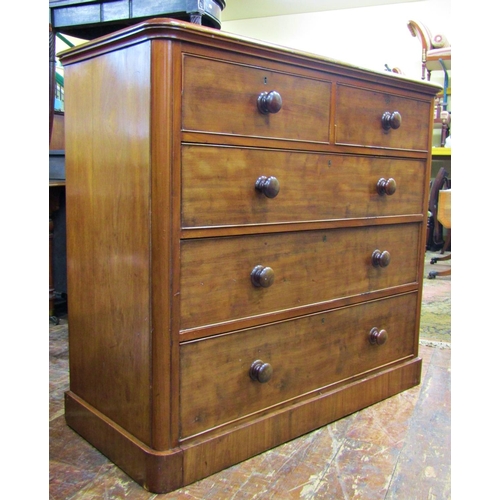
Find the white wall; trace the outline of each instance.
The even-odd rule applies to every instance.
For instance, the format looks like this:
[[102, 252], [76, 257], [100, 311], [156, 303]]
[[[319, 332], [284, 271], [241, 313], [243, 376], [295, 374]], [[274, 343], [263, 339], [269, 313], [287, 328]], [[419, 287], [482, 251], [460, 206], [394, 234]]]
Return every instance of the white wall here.
[[399, 67], [407, 76], [421, 79], [421, 45], [417, 38], [412, 37], [406, 24], [409, 19], [419, 20], [427, 25], [433, 34], [443, 33], [452, 44], [451, 21], [451, 0], [429, 0], [414, 2], [312, 13], [298, 14], [223, 22], [221, 30], [321, 55], [360, 66], [365, 68], [383, 71], [386, 63], [391, 67]]

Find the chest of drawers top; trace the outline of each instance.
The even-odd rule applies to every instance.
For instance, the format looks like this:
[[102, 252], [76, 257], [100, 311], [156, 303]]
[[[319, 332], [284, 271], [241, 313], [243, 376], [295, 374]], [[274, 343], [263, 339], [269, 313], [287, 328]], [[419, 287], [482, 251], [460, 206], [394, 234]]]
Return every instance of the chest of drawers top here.
[[[422, 156], [428, 149], [428, 123], [420, 118], [431, 112], [430, 103], [424, 96], [434, 96], [438, 89], [435, 85], [386, 72], [375, 72], [331, 59], [233, 35], [212, 29], [168, 19], [153, 19], [58, 54], [65, 66], [145, 42], [152, 42], [152, 65], [149, 69], [148, 60], [137, 61], [135, 73], [151, 69], [151, 83], [171, 76], [175, 92], [179, 92], [178, 124], [183, 133], [183, 140], [189, 142], [219, 143], [255, 146], [259, 145], [325, 151], [383, 150], [384, 154], [399, 154], [404, 151], [411, 155]], [[174, 43], [168, 54], [170, 69], [153, 61], [162, 56], [154, 46], [156, 42]]]

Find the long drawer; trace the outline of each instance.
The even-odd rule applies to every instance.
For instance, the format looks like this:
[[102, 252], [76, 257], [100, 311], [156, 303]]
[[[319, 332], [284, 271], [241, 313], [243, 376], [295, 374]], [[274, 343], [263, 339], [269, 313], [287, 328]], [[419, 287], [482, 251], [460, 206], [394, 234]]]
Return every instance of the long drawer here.
[[427, 151], [428, 147], [430, 104], [426, 101], [422, 101], [372, 89], [356, 87], [338, 83], [336, 93], [335, 110], [335, 144], [342, 145], [395, 149], [414, 151]]
[[[356, 228], [307, 231], [261, 235], [185, 240], [181, 242], [181, 273], [180, 290], [181, 330], [264, 314], [269, 312], [295, 308], [381, 289], [417, 282], [420, 223], [410, 223]], [[390, 261], [383, 260], [390, 256]]]
[[[207, 59], [190, 55], [184, 55], [183, 63], [182, 129], [188, 131], [282, 139], [297, 141], [328, 143], [330, 138], [331, 83], [302, 76], [279, 72], [260, 67], [249, 66], [225, 61]], [[261, 111], [258, 107], [258, 100], [262, 93]], [[281, 107], [277, 100], [281, 99]]]
[[207, 339], [189, 342], [181, 345], [180, 362], [180, 384], [181, 437], [187, 437], [310, 392], [317, 394], [330, 385], [414, 354], [414, 341], [417, 301], [417, 293], [412, 293], [332, 311]]
[[184, 145], [182, 151], [182, 226], [190, 227], [236, 225], [341, 219], [412, 214], [423, 214], [423, 203], [425, 161], [375, 157], [363, 157], [243, 148]]

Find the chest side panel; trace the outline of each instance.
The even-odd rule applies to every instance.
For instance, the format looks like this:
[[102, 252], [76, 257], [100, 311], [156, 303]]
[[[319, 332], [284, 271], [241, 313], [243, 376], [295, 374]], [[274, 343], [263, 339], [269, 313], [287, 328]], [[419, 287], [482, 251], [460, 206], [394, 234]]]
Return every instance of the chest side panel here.
[[150, 316], [150, 221], [149, 90], [150, 81], [149, 44], [141, 44], [127, 50], [116, 51], [67, 68], [66, 128], [67, 132], [67, 237], [70, 382], [71, 390], [124, 428], [146, 442], [150, 441]]

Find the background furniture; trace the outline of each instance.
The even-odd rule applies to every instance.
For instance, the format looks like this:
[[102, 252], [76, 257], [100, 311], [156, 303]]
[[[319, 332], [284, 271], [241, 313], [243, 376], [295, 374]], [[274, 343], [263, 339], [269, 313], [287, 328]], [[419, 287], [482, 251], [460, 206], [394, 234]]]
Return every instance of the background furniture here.
[[[439, 221], [445, 228], [449, 230], [450, 241], [451, 239], [451, 189], [444, 190], [439, 190], [439, 196], [437, 216]], [[439, 276], [447, 276], [451, 275], [451, 268], [444, 271], [430, 271], [428, 276], [431, 280]], [[433, 257], [429, 263], [434, 264], [440, 261], [451, 260], [451, 253], [442, 257]], [[444, 254], [444, 251], [440, 252]]]
[[226, 0], [68, 0], [49, 0], [50, 18], [54, 31], [63, 33], [88, 40], [113, 32], [121, 28], [132, 25], [142, 20], [154, 17], [168, 17], [192, 22], [198, 24], [220, 29], [221, 25], [221, 13], [226, 5]]
[[65, 229], [64, 211], [65, 199], [65, 185], [64, 150], [65, 146], [64, 127], [64, 115], [60, 113], [53, 113], [52, 119], [48, 122], [53, 125], [50, 135], [49, 154], [49, 320], [56, 324], [59, 322], [56, 309], [56, 295], [66, 292], [66, 274], [65, 243], [64, 239]]
[[[448, 177], [448, 173], [444, 167], [441, 167], [431, 185], [429, 200], [428, 211], [427, 240], [426, 248], [429, 250], [434, 251], [441, 249], [445, 250], [445, 238], [442, 224], [439, 220], [438, 214], [439, 200], [440, 192], [444, 189], [451, 189], [451, 182]], [[448, 239], [448, 247], [451, 241], [451, 233]]]
[[451, 122], [451, 114], [448, 105], [450, 90], [448, 70], [451, 70], [451, 46], [446, 37], [442, 34], [438, 34], [432, 35], [428, 27], [419, 21], [409, 20], [407, 25], [412, 36], [416, 37], [420, 41], [422, 50], [422, 79], [430, 80], [432, 71], [444, 71], [444, 87], [442, 93], [439, 94], [436, 100], [436, 112], [435, 121], [439, 126], [441, 131], [440, 146], [444, 147], [449, 133]]
[[49, 319], [56, 324], [59, 322], [58, 318], [55, 313], [55, 296], [54, 273], [54, 218], [55, 214], [61, 207], [64, 196], [64, 192], [65, 184], [64, 180], [49, 180]]
[[407, 25], [412, 36], [418, 38], [421, 44], [422, 52], [422, 79], [430, 80], [430, 73], [434, 70], [447, 70], [451, 69], [451, 46], [446, 37], [442, 34], [432, 34], [425, 24], [419, 21], [413, 20], [409, 20]]
[[420, 383], [418, 340], [429, 184], [432, 107], [437, 86], [386, 72], [378, 73], [179, 21], [152, 19], [67, 51], [60, 56], [65, 67], [69, 310], [70, 338], [70, 389], [66, 395], [66, 422], [151, 492], [168, 492]]

